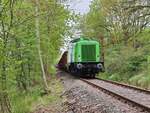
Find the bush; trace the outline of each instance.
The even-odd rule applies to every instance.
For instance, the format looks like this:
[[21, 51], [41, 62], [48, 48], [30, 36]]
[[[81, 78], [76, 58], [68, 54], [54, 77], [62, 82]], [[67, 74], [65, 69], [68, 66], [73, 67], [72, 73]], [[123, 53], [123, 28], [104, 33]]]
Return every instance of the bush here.
[[[145, 32], [136, 37], [138, 43], [138, 47], [136, 48], [132, 45], [132, 41], [129, 45], [126, 46], [122, 44], [114, 45], [108, 48], [105, 48], [105, 65], [106, 71], [103, 78], [117, 81], [121, 81], [126, 82], [131, 84], [140, 86], [145, 88], [149, 88], [150, 86], [150, 44], [147, 43], [150, 43], [150, 39], [147, 36], [149, 35], [144, 34]], [[100, 75], [101, 77], [101, 74]]]
[[108, 79], [116, 81], [121, 81], [121, 77], [116, 73], [114, 74], [112, 74]]

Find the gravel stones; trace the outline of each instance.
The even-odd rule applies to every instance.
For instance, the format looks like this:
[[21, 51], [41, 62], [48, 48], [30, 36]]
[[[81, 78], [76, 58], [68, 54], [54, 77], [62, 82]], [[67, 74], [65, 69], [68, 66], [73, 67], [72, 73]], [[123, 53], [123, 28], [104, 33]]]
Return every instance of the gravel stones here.
[[140, 110], [142, 109], [134, 107], [133, 106], [116, 99], [116, 98], [113, 97], [87, 84], [80, 80], [76, 77], [74, 77], [64, 72], [61, 72], [60, 78], [64, 86], [64, 91], [62, 95], [63, 96], [65, 97], [65, 100], [63, 104], [64, 109], [63, 110], [64, 113], [148, 113]]

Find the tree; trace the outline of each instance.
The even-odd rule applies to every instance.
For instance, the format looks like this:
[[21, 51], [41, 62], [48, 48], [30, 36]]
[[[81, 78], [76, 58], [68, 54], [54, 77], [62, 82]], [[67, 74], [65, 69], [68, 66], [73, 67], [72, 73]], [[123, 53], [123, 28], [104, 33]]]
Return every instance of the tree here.
[[[9, 8], [8, 12], [10, 13], [9, 20], [10, 21], [7, 21], [5, 15], [6, 17], [6, 13], [3, 11], [6, 9], [3, 9], [5, 7], [1, 7], [5, 5], [4, 3], [3, 5], [1, 0], [0, 0], [0, 8], [2, 8], [0, 11], [0, 28], [1, 32], [0, 39], [1, 37], [3, 42], [1, 50], [2, 55], [1, 64], [1, 81], [0, 96], [0, 112], [5, 113], [10, 113], [12, 112], [7, 91], [7, 67], [8, 53], [7, 51], [8, 47], [7, 49], [8, 43], [9, 33], [12, 26], [13, 16], [13, 8], [14, 2], [10, 0], [8, 2], [8, 7], [5, 8]], [[7, 24], [5, 23], [8, 22]]]
[[36, 0], [36, 7], [35, 5], [36, 9], [35, 7], [36, 19], [35, 23], [36, 27], [36, 33], [37, 43], [38, 41], [37, 45], [38, 51], [40, 62], [42, 72], [42, 76], [45, 90], [47, 91], [49, 89], [48, 86], [46, 78], [46, 76], [44, 68], [43, 60], [41, 54], [41, 45], [40, 47], [41, 44], [40, 39], [40, 35], [39, 26], [40, 28], [39, 23], [39, 6], [40, 8], [39, 4], [39, 0]]
[[90, 12], [86, 15], [83, 18], [82, 24], [81, 25], [86, 27], [82, 27], [82, 31], [86, 34], [86, 32], [89, 32], [88, 35], [91, 34], [95, 34], [93, 33], [99, 34], [99, 32], [103, 32], [101, 33], [106, 34], [108, 34], [104, 36], [110, 37], [108, 41], [108, 42], [113, 43], [124, 42], [125, 44], [128, 43], [129, 40], [134, 40], [134, 37], [138, 34], [142, 32], [150, 23], [149, 21], [150, 17], [149, 15], [150, 13], [149, 1], [147, 0], [142, 1], [138, 0], [94, 0], [90, 8]]
[[0, 7], [0, 81], [1, 79], [0, 86], [0, 112], [5, 113], [11, 112], [11, 110], [14, 111], [15, 105], [10, 104], [11, 102], [8, 97], [11, 97], [15, 95], [30, 93], [35, 86], [40, 88], [44, 85], [44, 89], [48, 90], [48, 84], [46, 79], [50, 77], [53, 70], [54, 63], [56, 62], [56, 59], [59, 55], [59, 49], [63, 43], [63, 39], [66, 33], [69, 28], [66, 23], [70, 17], [70, 13], [60, 1], [50, 0], [45, 1], [41, 0], [31, 0], [33, 1], [28, 0], [24, 1], [6, 0], [0, 0]]

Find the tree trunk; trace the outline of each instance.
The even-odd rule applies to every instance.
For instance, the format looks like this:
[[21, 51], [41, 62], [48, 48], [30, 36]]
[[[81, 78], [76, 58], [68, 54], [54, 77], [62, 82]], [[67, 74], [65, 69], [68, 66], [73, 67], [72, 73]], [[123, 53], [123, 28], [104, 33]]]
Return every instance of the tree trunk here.
[[[6, 69], [7, 67], [6, 66], [7, 52], [6, 53], [7, 44], [8, 34], [7, 36], [5, 30], [4, 32], [5, 26], [3, 20], [1, 21], [3, 36], [4, 44], [3, 51], [3, 55], [4, 57], [2, 63], [2, 68], [1, 66], [2, 70], [1, 81], [0, 96], [0, 113], [11, 113], [11, 108], [8, 95], [7, 90], [7, 85], [6, 81], [7, 83], [7, 78]], [[2, 16], [1, 14], [0, 16]]]
[[36, 33], [37, 43], [38, 53], [40, 62], [42, 74], [42, 77], [44, 85], [44, 88], [47, 92], [49, 88], [48, 87], [46, 76], [45, 72], [44, 67], [43, 61], [41, 53], [41, 48], [40, 43], [41, 45], [40, 36], [40, 31], [39, 26], [40, 28], [39, 24], [40, 20], [39, 13], [39, 6], [40, 8], [39, 0], [36, 0], [35, 12], [36, 14], [35, 26], [36, 28], [35, 27]]
[[103, 64], [103, 72], [105, 70], [104, 59], [105, 61], [104, 57], [105, 59], [104, 54], [105, 56], [104, 43], [104, 38], [102, 34], [100, 34], [99, 36], [100, 40], [101, 48], [100, 54], [101, 52], [100, 56], [101, 54], [101, 59], [100, 60]]

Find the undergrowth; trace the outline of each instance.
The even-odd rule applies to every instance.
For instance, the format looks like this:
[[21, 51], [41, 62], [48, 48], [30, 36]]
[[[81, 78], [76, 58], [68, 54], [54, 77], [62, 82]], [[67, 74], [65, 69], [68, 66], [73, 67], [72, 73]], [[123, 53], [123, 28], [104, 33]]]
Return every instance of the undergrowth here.
[[15, 87], [11, 89], [15, 89], [9, 92], [9, 96], [11, 97], [11, 101], [10, 99], [12, 105], [13, 113], [30, 113], [35, 110], [38, 105], [43, 105], [45, 106], [56, 102], [60, 100], [60, 95], [62, 91], [62, 86], [60, 82], [54, 77], [49, 81], [50, 93], [50, 94], [45, 95], [41, 94], [45, 91], [42, 91], [42, 89], [41, 85], [37, 85], [33, 87], [27, 92], [19, 92]]
[[127, 44], [129, 45], [121, 44], [117, 44], [106, 48], [105, 59], [105, 64], [106, 72], [104, 73], [100, 73], [99, 76], [100, 77], [104, 79], [107, 79], [116, 81], [123, 82], [138, 86], [145, 88], [149, 88], [150, 90], [150, 39], [149, 37], [150, 31], [146, 31], [142, 33], [137, 37], [136, 36], [137, 42], [137, 47], [135, 48], [132, 43]]

